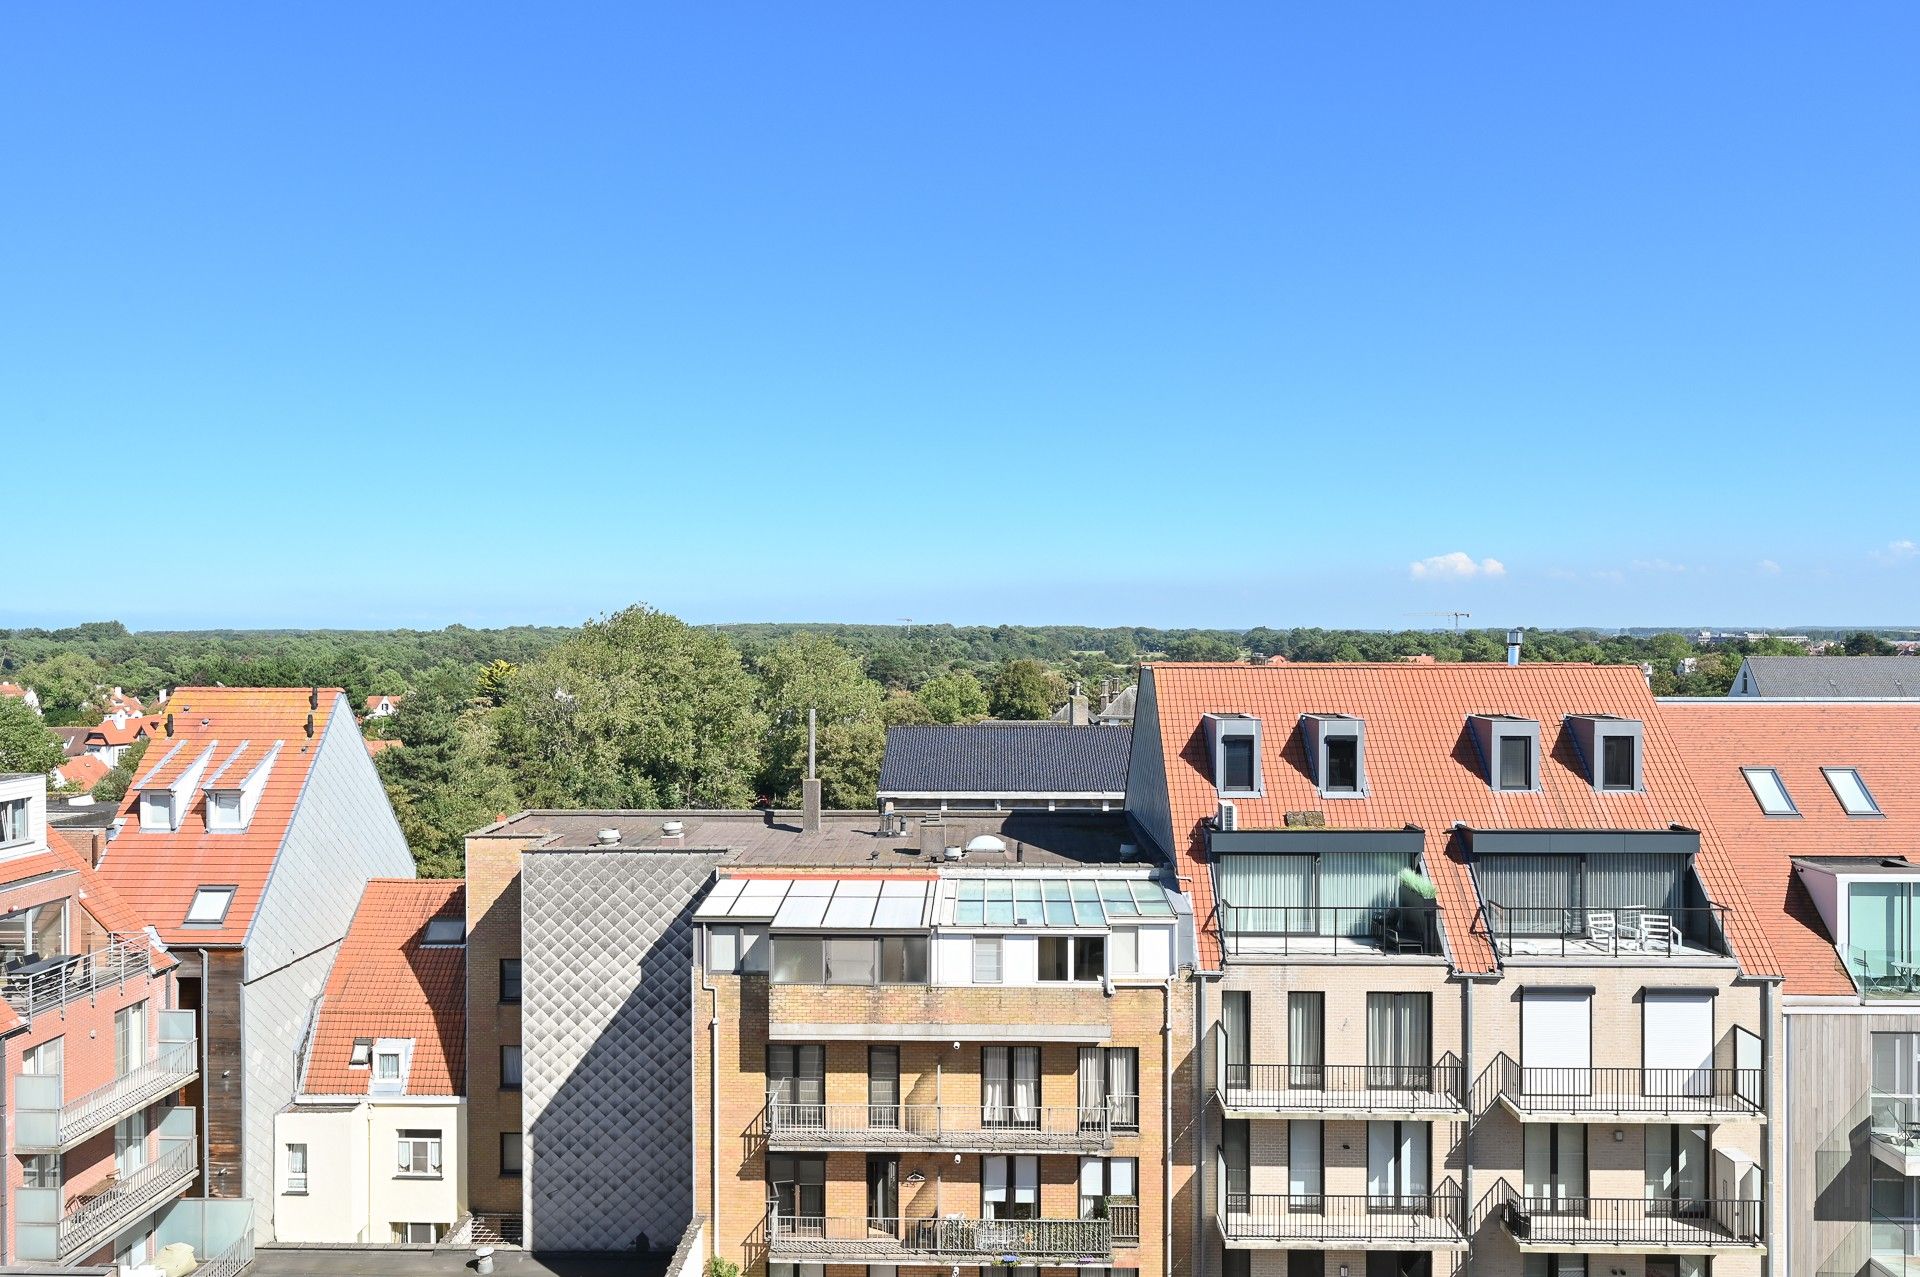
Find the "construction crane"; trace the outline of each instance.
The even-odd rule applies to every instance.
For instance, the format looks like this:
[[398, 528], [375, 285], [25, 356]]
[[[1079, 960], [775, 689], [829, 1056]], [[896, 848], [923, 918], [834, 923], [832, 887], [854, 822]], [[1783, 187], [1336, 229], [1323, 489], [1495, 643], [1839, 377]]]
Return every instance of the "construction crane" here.
[[1446, 611], [1432, 611], [1408, 613], [1403, 615], [1411, 616], [1451, 618], [1453, 631], [1457, 633], [1460, 629], [1460, 622], [1465, 619], [1470, 619], [1471, 613], [1464, 611]]

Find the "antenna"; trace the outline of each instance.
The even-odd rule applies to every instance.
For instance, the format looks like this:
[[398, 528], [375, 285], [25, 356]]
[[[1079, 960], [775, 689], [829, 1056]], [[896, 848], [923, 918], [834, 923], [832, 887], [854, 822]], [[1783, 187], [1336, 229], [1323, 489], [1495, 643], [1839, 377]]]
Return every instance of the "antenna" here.
[[1415, 612], [1403, 614], [1407, 616], [1451, 618], [1452, 628], [1456, 634], [1460, 629], [1460, 622], [1464, 619], [1470, 619], [1471, 613], [1464, 611], [1433, 611]]

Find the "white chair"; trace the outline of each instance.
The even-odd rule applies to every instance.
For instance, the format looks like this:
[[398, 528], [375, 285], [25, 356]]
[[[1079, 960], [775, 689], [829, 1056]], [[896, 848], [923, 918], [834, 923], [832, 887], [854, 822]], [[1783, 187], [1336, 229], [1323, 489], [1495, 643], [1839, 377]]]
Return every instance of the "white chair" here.
[[1670, 955], [1680, 948], [1682, 943], [1680, 932], [1672, 917], [1666, 913], [1649, 911], [1640, 915], [1637, 930], [1637, 945], [1643, 952], [1658, 952]]
[[1611, 911], [1589, 911], [1586, 916], [1587, 939], [1591, 944], [1602, 952], [1610, 954], [1615, 951], [1618, 939], [1617, 932], [1617, 916]]

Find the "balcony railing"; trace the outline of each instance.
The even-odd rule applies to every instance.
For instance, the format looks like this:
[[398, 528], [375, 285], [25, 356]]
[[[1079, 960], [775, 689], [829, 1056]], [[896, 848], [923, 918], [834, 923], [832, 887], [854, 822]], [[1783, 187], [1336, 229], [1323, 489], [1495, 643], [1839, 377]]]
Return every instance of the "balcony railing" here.
[[153, 1060], [104, 1085], [61, 1104], [58, 1100], [62, 1079], [57, 1076], [23, 1075], [16, 1082], [17, 1115], [15, 1149], [24, 1152], [60, 1152], [190, 1083], [198, 1074], [197, 1044], [191, 1039], [184, 1042], [167, 1042]]
[[1483, 914], [1487, 932], [1500, 955], [1591, 958], [1624, 956], [1693, 959], [1726, 956], [1725, 909], [1720, 906], [1659, 909], [1636, 906], [1513, 906], [1489, 900]]
[[1140, 1208], [1137, 1198], [1110, 1197], [1106, 1201], [1107, 1219], [1111, 1226], [1112, 1240], [1115, 1246], [1137, 1246], [1140, 1239]]
[[105, 947], [82, 955], [51, 957], [17, 965], [0, 978], [0, 994], [29, 1023], [37, 1016], [103, 989], [143, 978], [151, 971], [151, 947], [144, 935], [115, 936]]
[[1114, 1233], [1109, 1219], [984, 1220], [959, 1218], [919, 1219], [783, 1215], [774, 1210], [767, 1215], [769, 1254], [778, 1260], [893, 1263], [964, 1263], [1038, 1261], [1100, 1262], [1111, 1256]]
[[1137, 1099], [1117, 1096], [1114, 1104], [1087, 1107], [1061, 1106], [991, 1106], [951, 1104], [834, 1104], [775, 1101], [767, 1106], [767, 1131], [773, 1147], [886, 1149], [939, 1147], [957, 1151], [1047, 1150], [1064, 1151], [1097, 1151], [1111, 1144], [1113, 1130], [1137, 1129]]
[[1237, 905], [1222, 901], [1218, 906], [1223, 943], [1229, 955], [1241, 957], [1274, 956], [1325, 956], [1367, 954], [1435, 956], [1443, 952], [1438, 906], [1370, 906], [1364, 907]]
[[1762, 1069], [1704, 1068], [1687, 1069], [1526, 1067], [1503, 1053], [1498, 1055], [1475, 1092], [1483, 1097], [1482, 1084], [1488, 1085], [1521, 1117], [1536, 1116], [1552, 1120], [1644, 1117], [1649, 1121], [1684, 1117], [1735, 1118], [1758, 1114], [1761, 1108]]
[[1217, 1220], [1227, 1244], [1299, 1243], [1384, 1244], [1447, 1247], [1465, 1245], [1460, 1225], [1461, 1192], [1449, 1182], [1433, 1193], [1404, 1195], [1249, 1194], [1229, 1191], [1221, 1195]]
[[1870, 1220], [1870, 1253], [1873, 1266], [1889, 1277], [1911, 1277], [1920, 1271], [1920, 1219], [1891, 1217], [1873, 1210]]
[[1863, 996], [1905, 999], [1920, 998], [1920, 947], [1890, 949], [1849, 946], [1844, 955], [1846, 966]]
[[1329, 1112], [1454, 1113], [1464, 1111], [1464, 1068], [1450, 1055], [1445, 1062], [1427, 1065], [1220, 1064], [1216, 1092], [1224, 1107], [1283, 1115]]
[[1756, 1199], [1546, 1197], [1513, 1197], [1503, 1203], [1503, 1216], [1507, 1229], [1520, 1244], [1547, 1247], [1570, 1246], [1654, 1247], [1700, 1249], [1757, 1247], [1764, 1240], [1764, 1203]]
[[85, 1188], [22, 1188], [14, 1191], [18, 1209], [15, 1227], [16, 1251], [19, 1259], [72, 1264], [94, 1253], [131, 1224], [152, 1213], [185, 1190], [198, 1173], [197, 1145], [191, 1135], [192, 1109], [175, 1108], [160, 1128], [157, 1156], [124, 1175], [117, 1174]]

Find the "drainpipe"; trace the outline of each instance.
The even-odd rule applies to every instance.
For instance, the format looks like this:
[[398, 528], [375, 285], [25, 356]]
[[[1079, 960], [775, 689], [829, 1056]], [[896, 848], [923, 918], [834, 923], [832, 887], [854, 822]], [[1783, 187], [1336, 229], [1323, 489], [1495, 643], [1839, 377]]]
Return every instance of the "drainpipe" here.
[[1171, 1011], [1172, 977], [1163, 984], [1163, 1025], [1161, 1030], [1163, 1049], [1163, 1168], [1162, 1175], [1163, 1197], [1162, 1217], [1163, 1229], [1163, 1271], [1166, 1277], [1173, 1277], [1173, 1190], [1171, 1181], [1173, 1168], [1173, 1063]]
[[1772, 1088], [1769, 1079], [1774, 1055], [1772, 1026], [1774, 981], [1763, 981], [1760, 987], [1761, 1023], [1761, 1061], [1760, 1096], [1763, 1113], [1770, 1117], [1765, 1126], [1763, 1196], [1759, 1209], [1762, 1213], [1762, 1232], [1761, 1277], [1770, 1277], [1772, 1270], [1772, 1253], [1776, 1220], [1780, 1215], [1774, 1185], [1776, 1159], [1772, 1146], [1776, 1131], [1782, 1129], [1782, 1118], [1774, 1118], [1771, 1113]]
[[1470, 1221], [1474, 1194], [1474, 1170], [1473, 1139], [1475, 1126], [1472, 1101], [1473, 1021], [1473, 980], [1462, 980], [1462, 1053], [1461, 1098], [1466, 1114], [1463, 1148], [1462, 1181], [1460, 1212], [1460, 1227], [1463, 1236], [1468, 1237], [1471, 1249]]
[[202, 1105], [199, 1115], [201, 1174], [204, 1196], [213, 1197], [212, 1175], [210, 1163], [209, 1110], [212, 1091], [209, 1069], [208, 1039], [211, 975], [209, 952], [204, 946], [198, 949], [201, 963], [201, 991], [198, 1027]]
[[714, 1235], [709, 1257], [718, 1257], [721, 1234], [720, 1199], [718, 1187], [719, 1162], [718, 1057], [719, 1027], [717, 986], [712, 982], [705, 928], [701, 928], [700, 957], [702, 976], [702, 987], [709, 995], [709, 1149], [710, 1157], [709, 1176], [710, 1217]]
[[[1194, 999], [1195, 1050], [1199, 1058], [1194, 1072], [1192, 1112], [1194, 1116], [1193, 1139], [1194, 1227], [1191, 1246], [1191, 1277], [1199, 1277], [1206, 1272], [1204, 1263], [1209, 1206], [1207, 1199], [1205, 1172], [1206, 1144], [1209, 1115], [1206, 1091], [1207, 1053], [1204, 1045], [1206, 1038], [1206, 981], [1223, 979], [1224, 971], [1203, 971], [1193, 971]], [[1216, 1185], [1216, 1191], [1224, 1191], [1222, 1186]]]

